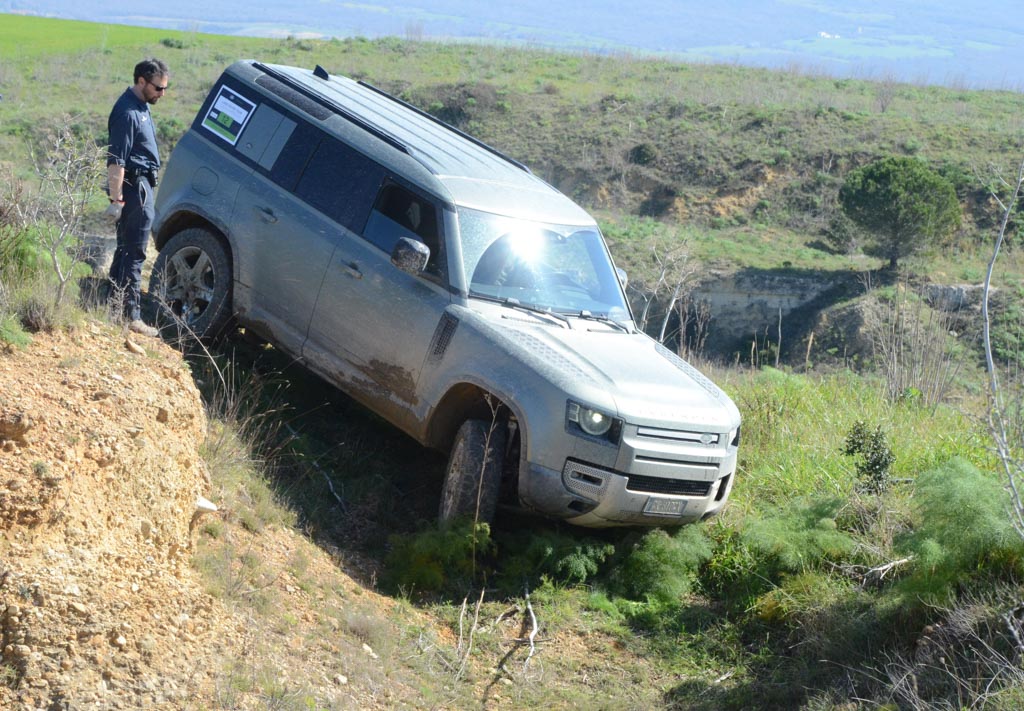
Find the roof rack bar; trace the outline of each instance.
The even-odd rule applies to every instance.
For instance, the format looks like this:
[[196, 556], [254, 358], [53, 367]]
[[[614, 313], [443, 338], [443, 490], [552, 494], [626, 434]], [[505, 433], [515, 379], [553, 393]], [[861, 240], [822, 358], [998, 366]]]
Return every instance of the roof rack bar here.
[[532, 171], [524, 164], [514, 159], [497, 149], [466, 133], [429, 113], [367, 82], [360, 80], [358, 84], [405, 107], [464, 138], [524, 171], [532, 175]]
[[411, 155], [409, 148], [402, 142], [392, 135], [357, 116], [339, 104], [317, 93], [310, 90], [290, 77], [260, 62], [255, 62], [253, 66], [268, 75], [279, 81], [313, 101], [321, 105], [391, 145], [404, 153]]

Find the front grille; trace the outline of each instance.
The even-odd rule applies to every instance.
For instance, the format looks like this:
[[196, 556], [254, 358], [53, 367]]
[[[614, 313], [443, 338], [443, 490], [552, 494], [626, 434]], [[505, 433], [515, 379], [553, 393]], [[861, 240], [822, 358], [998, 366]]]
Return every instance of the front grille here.
[[695, 431], [673, 430], [661, 428], [647, 427], [640, 426], [637, 430], [637, 435], [642, 438], [698, 444], [709, 445], [717, 445], [721, 438], [721, 434]]
[[640, 493], [667, 494], [693, 496], [706, 496], [709, 492], [713, 482], [675, 479], [637, 475], [629, 475], [626, 486], [627, 490]]

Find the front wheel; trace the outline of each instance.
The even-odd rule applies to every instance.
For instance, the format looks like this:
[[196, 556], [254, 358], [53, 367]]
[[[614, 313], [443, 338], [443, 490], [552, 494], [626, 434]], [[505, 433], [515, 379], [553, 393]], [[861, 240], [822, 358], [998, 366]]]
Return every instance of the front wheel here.
[[475, 521], [489, 523], [493, 520], [497, 508], [507, 433], [504, 423], [498, 420], [489, 421], [473, 419], [464, 422], [458, 432], [450, 453], [439, 509], [439, 523], [443, 528], [460, 518], [470, 518]]
[[159, 316], [171, 315], [175, 324], [199, 338], [214, 338], [221, 334], [231, 317], [232, 285], [233, 276], [229, 254], [222, 241], [208, 230], [201, 228], [189, 228], [175, 235], [162, 248], [154, 265], [150, 282], [150, 293], [158, 302]]

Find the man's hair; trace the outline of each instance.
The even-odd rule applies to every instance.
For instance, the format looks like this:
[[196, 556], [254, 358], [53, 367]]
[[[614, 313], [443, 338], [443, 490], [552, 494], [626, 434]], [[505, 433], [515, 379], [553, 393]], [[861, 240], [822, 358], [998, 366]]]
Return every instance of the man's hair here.
[[134, 80], [137, 84], [139, 77], [151, 82], [154, 77], [161, 76], [165, 76], [169, 74], [168, 66], [162, 61], [154, 58], [150, 58], [142, 61], [137, 64], [134, 69]]

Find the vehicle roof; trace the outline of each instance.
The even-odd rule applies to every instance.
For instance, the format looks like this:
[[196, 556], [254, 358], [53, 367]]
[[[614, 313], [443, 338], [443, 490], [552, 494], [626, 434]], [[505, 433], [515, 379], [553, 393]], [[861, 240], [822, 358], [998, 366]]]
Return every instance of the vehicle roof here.
[[[339, 118], [359, 127], [366, 143], [386, 144], [390, 149], [377, 145], [372, 153], [376, 159], [387, 158], [388, 167], [456, 205], [517, 217], [574, 225], [593, 225], [594, 219], [575, 203], [513, 159], [422, 111], [376, 88], [341, 75], [330, 75], [320, 67], [314, 70], [288, 66], [251, 62], [251, 66], [266, 71], [309, 94], [321, 97]], [[403, 152], [425, 170], [409, 170]], [[360, 134], [345, 130], [345, 139]], [[332, 122], [323, 122], [326, 129]]]

